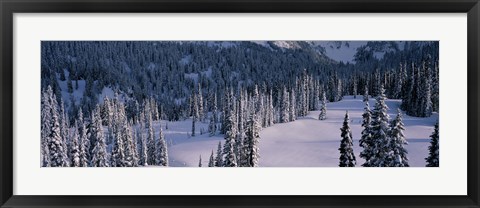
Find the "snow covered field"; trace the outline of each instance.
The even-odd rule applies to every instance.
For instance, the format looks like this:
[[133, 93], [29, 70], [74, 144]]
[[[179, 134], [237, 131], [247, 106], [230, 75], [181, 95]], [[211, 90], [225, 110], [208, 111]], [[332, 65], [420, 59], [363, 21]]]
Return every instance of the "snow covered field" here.
[[[340, 130], [345, 113], [348, 109], [350, 120], [350, 126], [352, 130], [354, 141], [354, 150], [359, 168], [364, 161], [359, 156], [361, 149], [358, 142], [362, 130], [361, 123], [364, 104], [360, 95], [355, 99], [351, 96], [347, 96], [341, 101], [327, 104], [327, 119], [322, 121], [318, 120], [319, 111], [311, 111], [307, 117], [301, 118], [293, 122], [276, 124], [261, 131], [260, 150], [260, 167], [337, 167], [340, 155], [338, 150], [340, 143]], [[197, 136], [189, 138], [188, 134], [191, 130], [191, 119], [177, 122], [168, 122], [168, 129], [165, 130], [165, 121], [155, 123], [156, 133], [161, 123], [169, 148], [169, 153], [170, 166], [183, 167], [197, 167], [201, 154], [203, 167], [208, 166], [208, 160], [212, 152], [216, 153], [218, 141], [224, 142], [223, 135], [219, 135], [212, 137], [207, 136], [208, 123], [197, 123]], [[403, 114], [403, 121], [406, 129], [404, 133], [409, 143], [407, 147], [410, 167], [425, 167], [425, 158], [428, 154], [429, 138], [438, 119], [438, 114], [434, 113], [430, 118], [411, 117]], [[394, 118], [402, 100], [387, 100], [390, 118]], [[375, 103], [375, 99], [370, 99], [370, 105], [372, 110]], [[200, 128], [203, 128], [206, 133], [200, 135]]]

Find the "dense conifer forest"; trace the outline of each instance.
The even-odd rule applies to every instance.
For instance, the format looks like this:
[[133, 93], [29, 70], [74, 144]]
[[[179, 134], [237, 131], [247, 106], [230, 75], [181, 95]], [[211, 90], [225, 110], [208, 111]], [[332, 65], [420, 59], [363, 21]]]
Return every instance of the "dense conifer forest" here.
[[[390, 41], [370, 41], [355, 49], [349, 49], [348, 42], [332, 42], [330, 47], [340, 50], [357, 50], [351, 62], [338, 61], [327, 53], [326, 46], [314, 41], [272, 41], [258, 42], [242, 41], [220, 42], [182, 41], [43, 41], [41, 68], [42, 152], [41, 165], [47, 167], [112, 167], [169, 166], [169, 149], [174, 143], [163, 134], [173, 125], [188, 121], [190, 129], [185, 137], [192, 138], [204, 135], [211, 137], [221, 136], [224, 140], [208, 149], [209, 155], [203, 155], [203, 166], [214, 167], [259, 167], [260, 155], [261, 131], [276, 124], [293, 122], [318, 110], [316, 119], [329, 121], [329, 104], [340, 102], [347, 96], [364, 102], [360, 143], [362, 150], [358, 155], [365, 161], [359, 165], [354, 153], [349, 113], [345, 112], [339, 135], [339, 166], [346, 167], [360, 165], [368, 167], [409, 167], [404, 132], [403, 113], [412, 117], [427, 118], [439, 112], [439, 91], [438, 42]], [[431, 153], [427, 160], [429, 166], [438, 166], [438, 126], [432, 136]], [[384, 102], [388, 99], [401, 101], [396, 117], [391, 120], [387, 112], [389, 107]], [[202, 166], [202, 155], [197, 156], [198, 166]], [[371, 111], [369, 100], [375, 103]]]

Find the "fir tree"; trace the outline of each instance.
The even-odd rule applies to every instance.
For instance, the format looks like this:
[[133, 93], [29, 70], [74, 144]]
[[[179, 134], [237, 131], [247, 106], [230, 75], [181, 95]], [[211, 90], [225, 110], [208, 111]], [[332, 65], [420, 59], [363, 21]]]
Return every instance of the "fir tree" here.
[[137, 167], [139, 164], [139, 155], [137, 147], [137, 141], [138, 141], [136, 137], [138, 135], [134, 132], [133, 125], [133, 120], [130, 120], [128, 123], [124, 122], [124, 130], [126, 131], [125, 135], [127, 135], [126, 140], [127, 145], [126, 150], [126, 155], [127, 157], [126, 162], [126, 166], [131, 167]]
[[92, 162], [91, 162], [93, 167], [109, 167], [108, 158], [108, 153], [106, 148], [107, 146], [105, 141], [104, 130], [103, 132], [102, 122], [100, 114], [100, 109], [99, 105], [97, 105], [94, 112], [93, 111], [92, 120], [92, 137], [94, 138], [95, 144], [93, 148], [92, 155]]
[[41, 109], [41, 153], [42, 159], [41, 157], [43, 167], [50, 167], [50, 162], [49, 143], [50, 128], [51, 114], [51, 107], [49, 101], [49, 97], [48, 93], [44, 90], [42, 90]]
[[246, 139], [246, 143], [244, 144], [245, 148], [246, 167], [257, 167], [259, 162], [260, 155], [259, 154], [259, 146], [258, 148], [260, 138], [259, 133], [259, 126], [255, 113], [252, 112], [249, 119], [247, 126]]
[[260, 123], [262, 128], [264, 128], [268, 127], [268, 120], [269, 102], [268, 100], [269, 98], [267, 94], [262, 94], [262, 107], [260, 119]]
[[343, 87], [342, 83], [343, 83], [341, 79], [338, 79], [337, 82], [337, 91], [336, 96], [337, 94], [336, 101], [338, 101], [342, 100], [343, 96]]
[[238, 111], [237, 115], [238, 119], [238, 129], [237, 134], [235, 140], [235, 144], [234, 149], [236, 156], [237, 160], [237, 164], [238, 166], [242, 166], [241, 162], [241, 158], [243, 158], [243, 145], [245, 137], [243, 112], [244, 114], [245, 110], [243, 102], [243, 97], [241, 94], [241, 96], [238, 103]]
[[195, 135], [196, 127], [196, 123], [200, 116], [199, 111], [199, 97], [198, 99], [197, 94], [193, 94], [192, 97], [192, 131], [191, 136], [194, 137], [195, 137], [196, 133]]
[[235, 167], [237, 166], [237, 162], [234, 148], [236, 135], [236, 124], [234, 118], [233, 111], [230, 111], [226, 117], [225, 126], [226, 124], [225, 129], [226, 131], [224, 135], [225, 142], [223, 152], [225, 158], [224, 161], [224, 166], [227, 167]]
[[350, 127], [349, 126], [349, 120], [348, 111], [347, 111], [344, 118], [343, 127], [339, 129], [341, 130], [341, 135], [342, 139], [340, 144], [340, 148], [338, 149], [340, 152], [340, 158], [339, 166], [342, 167], [355, 167], [356, 163], [356, 159], [353, 150], [353, 139]]
[[381, 77], [380, 72], [378, 68], [376, 68], [373, 75], [372, 86], [373, 90], [372, 92], [372, 96], [378, 96], [381, 92], [380, 87], [381, 89]]
[[404, 87], [406, 88], [404, 96], [402, 99], [401, 109], [405, 110], [407, 113], [407, 115], [414, 115], [414, 112], [416, 112], [416, 109], [414, 109], [415, 105], [414, 106], [413, 101], [417, 99], [416, 94], [416, 79], [415, 81], [416, 73], [416, 69], [413, 63], [412, 62], [412, 67], [411, 74], [406, 84], [408, 86]]
[[70, 146], [71, 142], [70, 139], [68, 123], [68, 118], [66, 114], [64, 101], [60, 97], [60, 133], [62, 140], [61, 146], [62, 145], [66, 155], [67, 155], [67, 166], [69, 166], [70, 162], [72, 159], [69, 149], [71, 149]]
[[220, 132], [221, 134], [225, 134], [226, 130], [225, 128], [226, 124], [225, 125], [226, 120], [226, 117], [229, 111], [231, 110], [230, 105], [231, 102], [233, 98], [231, 97], [230, 96], [230, 91], [227, 86], [227, 88], [224, 91], [224, 97], [223, 104], [222, 108], [223, 107], [221, 115], [221, 119], [219, 120], [221, 121]]
[[134, 124], [138, 124], [140, 123], [140, 119], [139, 117], [141, 112], [140, 107], [140, 105], [138, 101], [139, 100], [135, 100], [133, 106], [134, 104], [133, 109], [133, 115], [132, 117]]
[[60, 116], [58, 110], [57, 99], [52, 89], [49, 85], [47, 89], [48, 99], [48, 109], [50, 109], [49, 113], [51, 117], [49, 123], [47, 131], [48, 150], [50, 157], [49, 155], [50, 160], [49, 165], [52, 167], [66, 167], [69, 165], [68, 162], [67, 150], [65, 147], [64, 141], [65, 141], [62, 137]]
[[290, 110], [289, 114], [290, 118], [289, 120], [291, 121], [295, 121], [296, 119], [296, 97], [294, 89], [292, 89], [290, 95], [290, 106], [289, 110]]
[[152, 96], [150, 99], [150, 106], [151, 106], [150, 108], [152, 112], [152, 119], [156, 121], [157, 119], [158, 121], [160, 117], [158, 109], [158, 106], [154, 98]]
[[205, 120], [204, 111], [203, 100], [202, 89], [200, 83], [198, 85], [198, 93], [196, 97], [197, 97], [197, 106], [198, 106], [196, 110], [198, 111], [198, 117], [199, 121], [203, 121]]
[[216, 134], [217, 130], [217, 125], [216, 127], [217, 119], [217, 100], [216, 93], [214, 93], [214, 97], [212, 109], [212, 113], [210, 117], [209, 130], [210, 136], [214, 136]]
[[391, 150], [390, 158], [387, 160], [390, 162], [389, 167], [409, 167], [407, 153], [408, 155], [408, 152], [405, 147], [408, 143], [405, 138], [403, 131], [405, 130], [404, 125], [402, 119], [402, 115], [399, 109], [398, 108], [398, 113], [396, 117], [392, 122], [391, 124], [390, 137], [390, 147], [392, 151]]
[[210, 138], [211, 136], [215, 136], [216, 132], [216, 126], [215, 121], [213, 113], [210, 117], [209, 129], [209, 134]]
[[365, 84], [365, 87], [363, 97], [363, 102], [368, 102], [369, 100], [368, 88]]
[[354, 72], [353, 79], [353, 98], [356, 99], [357, 93], [357, 82], [356, 75]]
[[84, 122], [85, 122], [83, 118], [83, 113], [80, 107], [78, 114], [78, 121], [79, 125], [80, 125], [78, 130], [79, 134], [80, 150], [79, 148], [80, 158], [80, 167], [87, 167], [89, 162], [88, 158], [89, 158], [88, 152], [90, 143], [88, 140], [87, 134], [87, 130]]
[[303, 74], [302, 74], [300, 87], [301, 89], [300, 94], [301, 92], [301, 116], [306, 116], [308, 113], [308, 80], [309, 78], [306, 69], [303, 69]]
[[195, 113], [192, 118], [192, 125], [191, 136], [193, 137], [197, 136], [195, 134], [196, 126], [196, 122], [197, 118]]
[[71, 119], [67, 121], [70, 123], [74, 123], [75, 121], [74, 117], [77, 115], [79, 107], [75, 104], [75, 97], [72, 95], [70, 95], [70, 104], [68, 109], [67, 110], [67, 116]]
[[364, 148], [360, 154], [360, 157], [365, 158], [365, 163], [361, 165], [365, 167], [370, 167], [370, 159], [374, 153], [373, 152], [374, 144], [372, 140], [371, 119], [371, 109], [370, 111], [368, 100], [365, 104], [364, 113], [362, 114], [363, 122], [362, 120], [362, 125], [363, 129], [361, 133], [361, 138], [359, 141], [360, 147]]
[[311, 91], [311, 110], [319, 110], [320, 102], [320, 96], [321, 92], [320, 87], [320, 80], [316, 79], [318, 80], [312, 80], [313, 84], [313, 88]]
[[215, 162], [213, 150], [212, 149], [211, 155], [209, 159], [208, 167], [214, 167], [215, 166]]
[[219, 141], [217, 150], [217, 154], [215, 160], [215, 166], [218, 167], [223, 167], [224, 162], [222, 150], [221, 141]]
[[139, 153], [140, 159], [140, 165], [142, 166], [146, 166], [150, 165], [148, 163], [149, 159], [148, 152], [148, 147], [146, 138], [142, 132], [143, 128], [141, 126], [139, 131], [138, 129], [137, 136], [137, 137], [140, 141], [140, 155]]
[[396, 98], [395, 99], [401, 98], [402, 88], [404, 80], [403, 80], [404, 78], [402, 73], [403, 71], [403, 66], [401, 62], [400, 65], [400, 72], [396, 74], [395, 84], [393, 88], [392, 98]]
[[432, 108], [431, 89], [431, 68], [429, 67], [429, 63], [423, 63], [423, 76], [422, 91], [421, 96], [422, 102], [421, 100], [422, 105], [420, 106], [422, 110], [421, 111], [420, 116], [423, 117], [427, 117], [431, 116], [432, 112]]
[[282, 99], [281, 108], [281, 115], [280, 113], [281, 119], [281, 123], [285, 123], [289, 122], [289, 112], [290, 114], [289, 106], [290, 104], [289, 99], [289, 95], [286, 89], [286, 87], [284, 87], [282, 95], [283, 95]]
[[325, 120], [326, 118], [327, 109], [326, 108], [326, 99], [325, 90], [322, 95], [321, 105], [322, 105], [320, 110], [319, 119], [320, 120]]
[[388, 165], [388, 156], [390, 151], [388, 134], [389, 132], [389, 117], [387, 113], [388, 107], [385, 103], [385, 99], [384, 89], [382, 85], [380, 88], [380, 94], [376, 98], [376, 102], [375, 107], [372, 113], [371, 130], [371, 138], [373, 142], [373, 146], [372, 148], [373, 154], [370, 159], [370, 166], [377, 167], [384, 167]]
[[71, 138], [71, 161], [70, 163], [72, 167], [81, 167], [80, 154], [80, 146], [79, 141], [78, 126], [76, 121], [74, 127], [73, 132]]
[[[272, 90], [270, 90], [267, 96], [269, 97], [267, 97], [266, 114], [265, 118], [266, 120], [266, 127], [273, 125], [274, 121], [274, 110], [273, 101]], [[248, 115], [246, 111], [245, 113], [247, 115]], [[289, 109], [292, 110], [292, 108]], [[295, 101], [294, 99], [293, 101]]]
[[436, 62], [435, 65], [433, 72], [432, 79], [432, 97], [432, 111], [439, 112], [439, 80], [438, 73], [439, 75], [438, 66]]
[[435, 124], [434, 131], [430, 137], [431, 138], [430, 145], [428, 148], [429, 152], [429, 155], [426, 159], [425, 157], [426, 163], [427, 161], [426, 167], [439, 167], [439, 126], [438, 122]]
[[160, 126], [159, 134], [159, 138], [157, 142], [156, 155], [157, 160], [156, 163], [161, 166], [168, 166], [168, 157], [167, 146], [163, 132], [161, 127]]
[[[115, 111], [115, 121], [114, 121], [116, 128], [116, 137], [118, 137], [117, 146], [115, 146], [119, 148], [117, 153], [118, 155], [117, 162], [117, 166], [119, 165], [123, 167], [130, 167], [137, 166], [137, 158], [135, 149], [136, 147], [133, 134], [131, 128], [131, 124], [129, 124], [125, 110], [125, 105], [122, 103], [117, 103]], [[114, 144], [114, 153], [116, 149]], [[114, 166], [113, 162], [111, 165]]]
[[134, 167], [138, 166], [138, 157], [136, 149], [135, 140], [136, 142], [135, 137], [132, 131], [132, 125], [133, 121], [128, 122], [125, 117], [125, 119], [123, 123], [123, 138], [125, 146], [125, 155], [124, 166], [129, 167]]
[[113, 113], [114, 107], [110, 101], [107, 96], [105, 96], [103, 102], [101, 114], [102, 119], [103, 123], [103, 125], [108, 126], [110, 126], [113, 121]]
[[113, 124], [111, 128], [109, 128], [109, 135], [113, 142], [113, 148], [111, 157], [111, 161], [110, 165], [113, 167], [124, 167], [125, 153], [123, 138], [122, 131], [121, 133], [120, 128], [117, 127], [117, 124]]
[[256, 83], [254, 86], [252, 98], [252, 102], [253, 106], [252, 104], [253, 111], [257, 113], [258, 112], [260, 111], [259, 105], [260, 97], [259, 93], [258, 86]]
[[156, 146], [155, 137], [155, 133], [153, 127], [152, 115], [150, 110], [148, 107], [146, 111], [145, 110], [145, 115], [147, 122], [146, 121], [147, 135], [146, 139], [147, 143], [147, 156], [148, 154], [147, 161], [148, 165], [156, 165], [155, 152]]
[[199, 162], [198, 167], [202, 167], [202, 163], [201, 154], [199, 157]]

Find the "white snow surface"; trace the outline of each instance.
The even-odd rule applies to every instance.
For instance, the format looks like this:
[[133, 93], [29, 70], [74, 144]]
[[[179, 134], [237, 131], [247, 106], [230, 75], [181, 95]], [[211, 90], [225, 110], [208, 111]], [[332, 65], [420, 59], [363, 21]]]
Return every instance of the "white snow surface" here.
[[[108, 87], [104, 87], [98, 97], [98, 102], [103, 104], [103, 101], [105, 98], [106, 97], [110, 99], [113, 99], [115, 97], [115, 93], [112, 88]], [[121, 100], [123, 100], [122, 98]]]
[[188, 55], [184, 56], [181, 60], [180, 58], [179, 64], [184, 65], [182, 66], [189, 64], [192, 60], [192, 55]]
[[[358, 156], [362, 148], [358, 145], [362, 130], [361, 123], [364, 104], [360, 95], [355, 99], [351, 96], [347, 96], [341, 101], [327, 104], [327, 119], [322, 121], [318, 120], [319, 111], [312, 111], [305, 117], [289, 123], [276, 124], [261, 131], [260, 148], [260, 167], [337, 167], [340, 155], [338, 150], [340, 143], [340, 130], [346, 110], [348, 110], [350, 118], [350, 124], [354, 141], [354, 150], [357, 161], [357, 168], [365, 161]], [[191, 130], [191, 119], [183, 121], [168, 122], [169, 129], [165, 129], [165, 121], [159, 121], [155, 123], [157, 133], [160, 122], [164, 130], [165, 137], [169, 146], [169, 153], [170, 166], [197, 167], [199, 158], [201, 154], [203, 167], [208, 166], [208, 160], [212, 151], [216, 154], [218, 142], [224, 143], [223, 135], [217, 135], [213, 137], [208, 137], [208, 122], [197, 122], [197, 136], [193, 137], [187, 136]], [[403, 114], [403, 121], [406, 129], [404, 133], [409, 143], [407, 147], [410, 167], [425, 167], [425, 158], [428, 154], [429, 138], [438, 119], [438, 114], [434, 113], [431, 117], [425, 118], [411, 117]], [[387, 100], [386, 103], [390, 108], [388, 112], [392, 120], [396, 115], [397, 109], [401, 105], [401, 100]], [[375, 99], [370, 99], [369, 105], [373, 110]], [[204, 134], [200, 135], [200, 128], [205, 130]]]
[[[85, 89], [86, 81], [84, 80], [72, 80], [73, 92], [69, 94], [68, 89], [67, 80], [63, 81], [60, 80], [60, 76], [61, 75], [57, 74], [57, 82], [60, 88], [62, 99], [65, 103], [66, 104], [70, 104], [73, 96], [73, 99], [76, 105], [79, 105], [83, 96]], [[69, 77], [69, 74], [68, 70], [64, 69], [64, 73], [65, 77]], [[78, 89], [76, 89], [76, 82], [78, 82]], [[71, 56], [70, 59], [74, 59]]]
[[252, 42], [262, 46], [270, 49], [273, 50], [273, 49], [270, 44], [270, 43], [281, 49], [281, 50], [286, 49], [291, 49], [300, 48], [300, 47], [297, 42], [299, 41], [250, 41]]
[[267, 41], [250, 41], [257, 44], [271, 49], [271, 48]]
[[[223, 135], [216, 134], [216, 136], [210, 137], [208, 131], [208, 119], [204, 122], [196, 122], [196, 136], [194, 137], [190, 136], [192, 128], [192, 119], [185, 119], [187, 120], [174, 122], [162, 121], [158, 121], [154, 122], [155, 133], [158, 133], [161, 125], [168, 147], [169, 165], [175, 167], [198, 167], [199, 157], [201, 154], [203, 167], [207, 167], [209, 158], [212, 150], [216, 153], [218, 142], [221, 141], [223, 146]], [[199, 130], [203, 128], [205, 133], [201, 135]], [[166, 129], [166, 125], [168, 125], [168, 129]]]
[[191, 79], [195, 82], [198, 82], [198, 73], [185, 73], [184, 76], [185, 74], [185, 79]]
[[278, 47], [288, 49], [292, 49], [298, 47], [294, 41], [273, 41], [272, 43]]

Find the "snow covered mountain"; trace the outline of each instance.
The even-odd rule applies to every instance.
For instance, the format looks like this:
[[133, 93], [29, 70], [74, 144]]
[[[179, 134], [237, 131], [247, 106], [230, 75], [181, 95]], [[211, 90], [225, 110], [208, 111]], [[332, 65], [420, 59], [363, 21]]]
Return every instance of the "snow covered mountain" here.
[[299, 41], [251, 41], [265, 47], [272, 49], [274, 48], [287, 49], [297, 49], [302, 47], [299, 43], [301, 42]]
[[319, 52], [324, 54], [328, 57], [336, 61], [341, 62], [348, 63], [346, 62], [354, 63], [354, 57], [357, 52], [358, 48], [360, 48], [368, 43], [365, 41], [323, 41], [319, 42], [317, 41], [310, 41], [309, 43], [313, 45]]
[[355, 57], [357, 53], [372, 52], [374, 57], [377, 59], [382, 59], [384, 54], [387, 52], [392, 52], [404, 49], [404, 41], [357, 41], [251, 41], [253, 42], [271, 49], [277, 47], [281, 49], [298, 49], [302, 48], [305, 49], [306, 47], [314, 50], [320, 54], [324, 55], [333, 60], [338, 62], [351, 63], [355, 63]]

